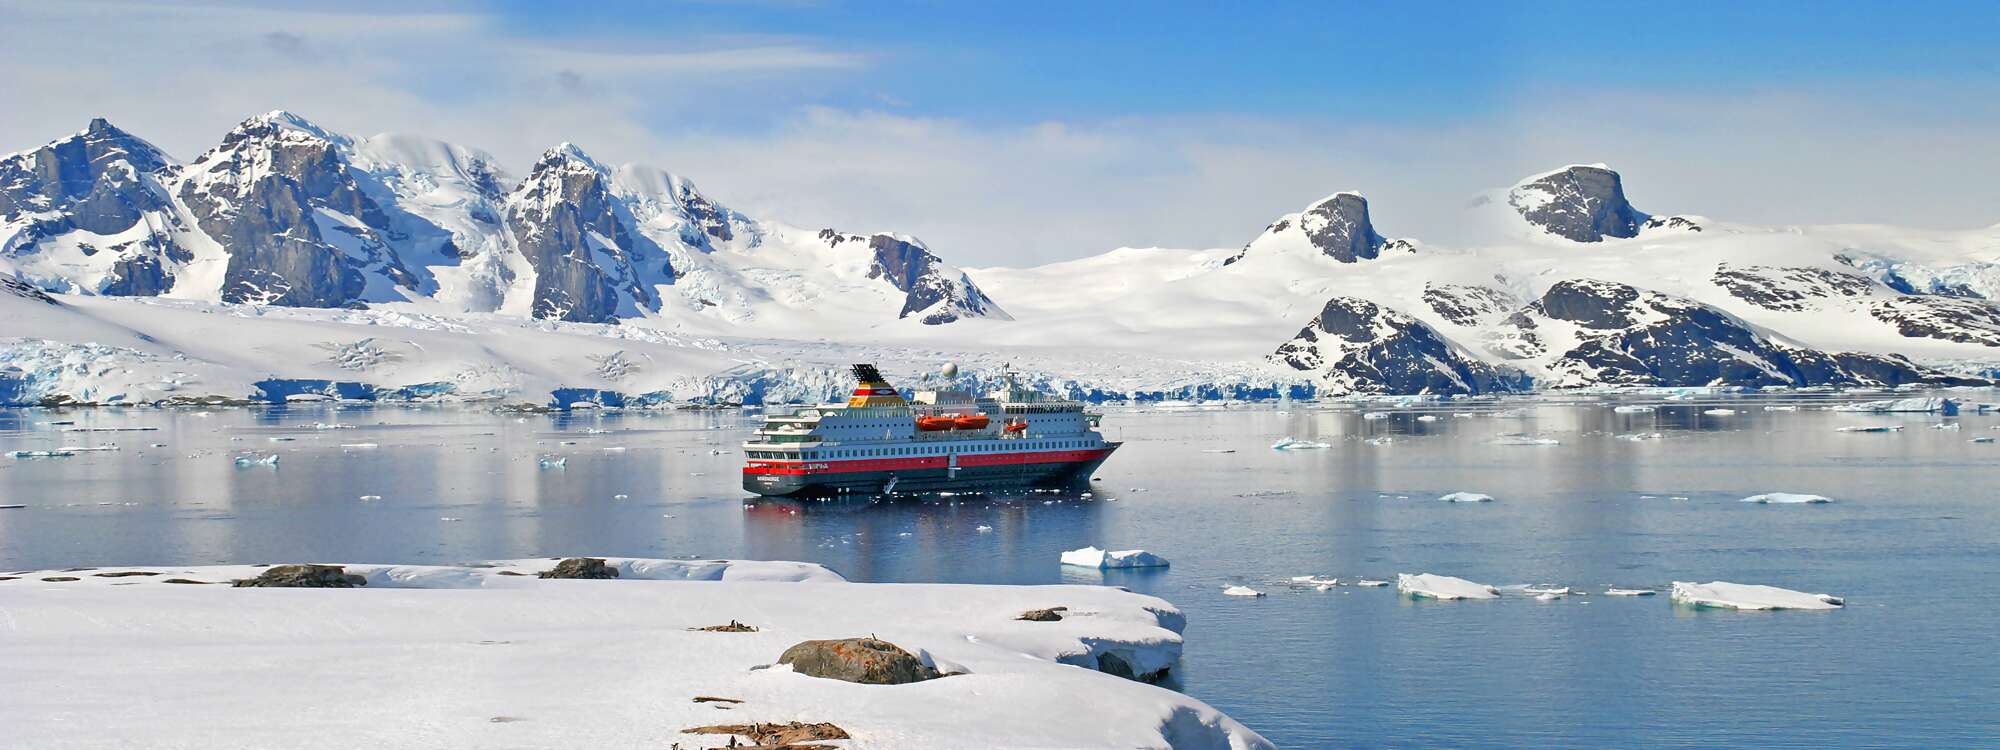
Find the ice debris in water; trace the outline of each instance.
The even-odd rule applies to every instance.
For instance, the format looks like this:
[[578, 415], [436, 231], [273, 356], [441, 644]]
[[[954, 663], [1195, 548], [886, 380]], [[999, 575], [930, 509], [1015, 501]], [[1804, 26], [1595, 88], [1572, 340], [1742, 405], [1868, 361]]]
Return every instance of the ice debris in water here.
[[1931, 397], [1929, 398], [1909, 398], [1840, 404], [1833, 407], [1833, 411], [1883, 413], [1938, 413], [1945, 416], [1956, 416], [1960, 408], [1957, 401], [1947, 398]]
[[1605, 594], [1609, 596], [1621, 596], [1625, 597], [1648, 596], [1652, 596], [1657, 593], [1650, 589], [1628, 589], [1612, 587], [1607, 587]]
[[1368, 412], [1363, 414], [1363, 420], [1373, 421], [1387, 419], [1391, 416], [1385, 412]]
[[1973, 437], [1967, 442], [1976, 443], [1990, 443], [1995, 442], [1995, 438], [1988, 436]]
[[539, 466], [543, 469], [560, 469], [566, 467], [567, 457], [556, 458], [544, 457], [539, 460]]
[[1367, 445], [1378, 446], [1388, 445], [1393, 443], [1393, 437], [1387, 435], [1370, 438], [1364, 441]]
[[1931, 429], [1936, 430], [1956, 431], [1961, 429], [1960, 423], [1954, 422], [1945, 422], [1931, 425]]
[[1497, 445], [1524, 446], [1548, 446], [1559, 445], [1561, 441], [1550, 438], [1542, 438], [1519, 434], [1508, 434], [1497, 437], [1493, 442]]
[[1310, 586], [1322, 591], [1328, 590], [1340, 584], [1337, 578], [1326, 578], [1310, 575], [1293, 576], [1289, 579], [1290, 583], [1303, 586]]
[[1764, 411], [1798, 411], [1800, 408], [1796, 405], [1771, 405], [1762, 407]]
[[378, 444], [374, 443], [350, 443], [346, 444], [342, 444], [339, 446], [343, 449], [373, 449], [378, 447]]
[[1657, 407], [1644, 405], [1622, 405], [1612, 408], [1615, 413], [1633, 414], [1644, 413], [1654, 413]]
[[979, 533], [989, 533], [993, 531], [993, 527], [989, 525], [980, 525], [976, 527], [975, 531]]
[[1413, 598], [1425, 598], [1441, 600], [1479, 599], [1498, 598], [1498, 590], [1494, 587], [1455, 577], [1427, 574], [1398, 574], [1397, 587], [1399, 591]]
[[1389, 583], [1383, 580], [1363, 579], [1359, 579], [1354, 585], [1361, 587], [1386, 587]]
[[238, 467], [249, 467], [261, 465], [276, 467], [280, 460], [280, 455], [275, 453], [261, 459], [254, 456], [239, 456], [234, 459], [234, 464]]
[[1703, 413], [1704, 415], [1715, 416], [1729, 416], [1737, 414], [1738, 410], [1727, 408], [1706, 409]]
[[1649, 440], [1659, 440], [1664, 439], [1665, 435], [1659, 432], [1644, 432], [1640, 433], [1621, 434], [1617, 436], [1618, 439], [1635, 442], [1641, 442]]
[[1472, 492], [1458, 491], [1441, 496], [1439, 500], [1445, 502], [1452, 502], [1456, 503], [1465, 502], [1491, 502], [1493, 497], [1486, 494]]
[[381, 495], [361, 495], [358, 499], [365, 502], [379, 501], [383, 499]]
[[1422, 422], [1434, 422], [1439, 421], [1439, 417], [1435, 415], [1421, 415], [1416, 418], [1417, 421]]
[[1244, 586], [1236, 585], [1225, 588], [1222, 593], [1228, 596], [1251, 597], [1263, 597], [1266, 593]]
[[1844, 606], [1844, 598], [1823, 594], [1809, 593], [1763, 585], [1751, 585], [1717, 581], [1704, 584], [1678, 581], [1672, 583], [1671, 598], [1674, 602], [1698, 608], [1753, 610], [1799, 609], [1810, 610], [1828, 610]]
[[15, 450], [7, 454], [12, 458], [18, 459], [31, 458], [53, 458], [73, 456], [75, 452], [59, 450]]
[[1902, 430], [1904, 426], [1896, 425], [1889, 425], [1885, 426], [1844, 426], [1837, 429], [1838, 432], [1857, 433], [1879, 433], [1898, 432]]
[[1277, 450], [1323, 449], [1332, 447], [1329, 443], [1301, 440], [1290, 437], [1286, 437], [1273, 443], [1271, 449]]
[[1829, 498], [1820, 495], [1796, 493], [1775, 492], [1756, 495], [1743, 498], [1740, 502], [1766, 504], [1819, 504], [1832, 502]]
[[1109, 551], [1090, 546], [1084, 548], [1063, 552], [1060, 557], [1061, 564], [1070, 566], [1102, 569], [1116, 568], [1168, 567], [1169, 561], [1144, 550], [1131, 550]]

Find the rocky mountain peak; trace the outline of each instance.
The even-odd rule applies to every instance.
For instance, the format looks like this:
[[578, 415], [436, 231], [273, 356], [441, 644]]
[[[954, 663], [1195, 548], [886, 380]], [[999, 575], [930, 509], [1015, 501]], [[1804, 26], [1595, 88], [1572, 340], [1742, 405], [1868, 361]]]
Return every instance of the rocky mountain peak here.
[[1263, 247], [1300, 247], [1343, 263], [1353, 263], [1378, 257], [1386, 250], [1414, 251], [1415, 245], [1412, 241], [1386, 239], [1376, 231], [1372, 223], [1366, 198], [1357, 192], [1341, 191], [1315, 202], [1302, 211], [1281, 217], [1236, 255], [1224, 261], [1225, 265], [1232, 264]]
[[1650, 217], [1632, 207], [1625, 196], [1620, 175], [1602, 164], [1571, 166], [1525, 179], [1507, 191], [1507, 204], [1530, 224], [1550, 234], [1577, 242], [1598, 242], [1610, 238], [1633, 238]]

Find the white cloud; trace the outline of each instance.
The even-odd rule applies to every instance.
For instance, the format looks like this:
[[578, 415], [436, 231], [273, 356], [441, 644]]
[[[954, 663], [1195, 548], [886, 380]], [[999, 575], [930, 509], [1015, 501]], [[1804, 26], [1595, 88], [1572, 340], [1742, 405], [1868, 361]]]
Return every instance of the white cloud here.
[[518, 172], [549, 144], [573, 140], [606, 162], [645, 161], [688, 175], [718, 200], [751, 213], [802, 225], [916, 233], [952, 260], [968, 265], [1042, 263], [1126, 246], [1239, 247], [1275, 217], [1339, 189], [1358, 189], [1370, 197], [1381, 232], [1447, 243], [1463, 239], [1458, 212], [1473, 193], [1563, 163], [1604, 161], [1625, 173], [1631, 199], [1644, 210], [1765, 223], [1886, 222], [1949, 228], [2000, 222], [2000, 143], [1989, 137], [2000, 118], [1991, 97], [1904, 81], [1825, 91], [1689, 93], [1529, 91], [1505, 114], [1390, 126], [1395, 111], [1375, 123], [1216, 115], [998, 124], [924, 115], [897, 96], [882, 94], [887, 112], [810, 106], [819, 81], [862, 82], [895, 61], [802, 39], [737, 37], [643, 49], [548, 44], [509, 37], [475, 12], [321, 12], [242, 6], [0, 3], [0, 25], [13, 33], [0, 51], [0, 149], [26, 148], [79, 129], [99, 115], [190, 159], [246, 115], [286, 107], [344, 132], [410, 131], [488, 149]]

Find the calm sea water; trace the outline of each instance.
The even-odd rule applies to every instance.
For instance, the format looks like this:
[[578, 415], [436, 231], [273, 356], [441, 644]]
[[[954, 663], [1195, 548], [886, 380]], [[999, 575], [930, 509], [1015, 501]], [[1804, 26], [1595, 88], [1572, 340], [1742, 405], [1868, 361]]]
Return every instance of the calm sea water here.
[[[1001, 583], [1110, 583], [1169, 598], [1189, 615], [1187, 652], [1178, 685], [1288, 747], [1657, 747], [2000, 746], [2000, 631], [1992, 582], [2000, 572], [2000, 445], [1969, 442], [1999, 432], [2000, 417], [1965, 415], [1957, 431], [1929, 429], [1939, 418], [1761, 410], [1767, 401], [1667, 405], [1655, 414], [1617, 414], [1605, 405], [1546, 401], [1400, 411], [1385, 419], [1311, 408], [1110, 413], [1104, 429], [1127, 446], [1101, 469], [1093, 498], [1036, 495], [828, 505], [746, 499], [735, 472], [751, 417], [733, 412], [507, 416], [469, 409], [314, 407], [215, 411], [0, 411], [0, 451], [116, 442], [122, 450], [57, 459], [0, 460], [0, 503], [28, 506], [0, 511], [0, 569], [292, 561], [445, 562], [545, 555], [736, 557], [820, 561], [854, 580]], [[1834, 612], [1745, 613], [1678, 609], [1664, 597], [1414, 603], [1385, 588], [1290, 589], [1290, 575], [1391, 578], [1398, 572], [1436, 572], [1486, 582], [1665, 588], [1672, 579], [1761, 583], [1845, 596], [1850, 606]], [[1059, 551], [1086, 545], [1149, 549], [1174, 561], [1167, 571], [1102, 574], [1059, 567]], [[1770, 490], [1830, 495], [1829, 505], [1765, 506], [1737, 501]], [[1287, 435], [1332, 443], [1326, 450], [1273, 452], [1269, 443]], [[1494, 495], [1493, 503], [1445, 504], [1437, 496], [1460, 489]], [[277, 452], [280, 466], [237, 468], [234, 456]], [[1849, 424], [1905, 424], [1898, 434], [1839, 433]], [[1509, 432], [1554, 438], [1560, 445], [1500, 445]], [[1221, 596], [1230, 583], [1267, 590], [1259, 600]], [[66, 432], [62, 429], [137, 426], [156, 432]], [[541, 469], [542, 456], [568, 456], [565, 469]], [[1703, 414], [1718, 404], [1742, 410], [1728, 417]]]

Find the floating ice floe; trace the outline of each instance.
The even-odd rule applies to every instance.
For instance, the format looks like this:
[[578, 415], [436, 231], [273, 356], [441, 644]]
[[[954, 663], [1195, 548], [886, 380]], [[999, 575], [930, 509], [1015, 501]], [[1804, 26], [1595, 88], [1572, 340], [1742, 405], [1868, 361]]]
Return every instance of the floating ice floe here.
[[25, 509], [27, 506], [23, 504], [0, 504], [0, 510], [4, 510]]
[[343, 449], [373, 449], [379, 447], [377, 443], [349, 443], [338, 446]]
[[303, 393], [299, 394], [290, 394], [285, 397], [285, 401], [294, 403], [317, 402], [322, 402], [331, 400], [329, 396], [322, 394]]
[[539, 466], [543, 469], [557, 469], [566, 468], [567, 457], [555, 458], [545, 458], [539, 459]]
[[1656, 594], [1655, 590], [1647, 589], [1628, 589], [1612, 587], [1607, 587], [1605, 594], [1609, 596], [1634, 597], [1643, 596], [1652, 596]]
[[1637, 433], [1623, 434], [1616, 436], [1619, 439], [1634, 442], [1641, 442], [1651, 440], [1659, 440], [1664, 439], [1665, 435], [1659, 432], [1646, 432], [1642, 433]]
[[1838, 432], [1855, 433], [1879, 433], [1900, 432], [1904, 426], [1896, 425], [1869, 425], [1867, 426], [1844, 426], [1837, 429]]
[[1439, 421], [1439, 417], [1435, 415], [1422, 415], [1415, 418], [1420, 422], [1434, 422]]
[[1391, 445], [1394, 441], [1393, 437], [1387, 435], [1370, 438], [1364, 441], [1367, 444], [1373, 446]]
[[1222, 593], [1227, 596], [1250, 597], [1263, 597], [1266, 593], [1244, 586], [1237, 585], [1226, 587]]
[[1360, 587], [1386, 587], [1389, 582], [1381, 580], [1360, 579], [1353, 585]]
[[15, 450], [8, 453], [11, 458], [21, 459], [32, 458], [56, 458], [73, 456], [75, 452], [59, 450]]
[[1973, 437], [1967, 442], [1976, 443], [1990, 443], [1995, 442], [1995, 438], [1988, 436]]
[[1454, 577], [1430, 574], [1398, 574], [1397, 587], [1400, 592], [1413, 598], [1424, 598], [1442, 600], [1489, 599], [1498, 598], [1498, 590], [1494, 587]]
[[1653, 406], [1643, 405], [1622, 405], [1613, 407], [1614, 413], [1632, 414], [1647, 413], [1652, 413], [1656, 412], [1657, 408]]
[[1383, 412], [1368, 412], [1363, 414], [1363, 419], [1371, 421], [1381, 420], [1390, 418], [1390, 414]]
[[1310, 575], [1304, 575], [1302, 576], [1292, 576], [1289, 580], [1291, 583], [1306, 586], [1329, 587], [1338, 586], [1338, 578], [1326, 578]]
[[361, 495], [358, 499], [365, 502], [379, 501], [383, 499], [381, 495]]
[[1956, 431], [1961, 429], [1960, 423], [1954, 422], [1944, 422], [1931, 425], [1931, 429], [1935, 430], [1952, 431]]
[[1571, 594], [1571, 589], [1567, 587], [1543, 586], [1530, 586], [1523, 586], [1521, 590], [1525, 594], [1539, 596], [1549, 595], [1552, 596], [1565, 596]]
[[1958, 403], [1953, 399], [1938, 397], [1912, 398], [1872, 401], [1840, 404], [1833, 407], [1833, 411], [1881, 413], [1936, 413], [1946, 416], [1954, 416], [1958, 414]]
[[1276, 450], [1326, 449], [1332, 447], [1329, 443], [1301, 440], [1290, 437], [1286, 437], [1273, 443], [1271, 449]]
[[56, 452], [63, 453], [92, 452], [113, 452], [121, 450], [120, 447], [114, 444], [103, 444], [96, 446], [63, 446], [57, 449]]
[[1078, 567], [1105, 569], [1112, 568], [1168, 567], [1170, 563], [1165, 559], [1144, 550], [1131, 550], [1109, 551], [1090, 546], [1081, 549], [1062, 552], [1060, 559], [1061, 564]]
[[1783, 609], [1828, 610], [1844, 606], [1844, 599], [1826, 594], [1808, 593], [1764, 585], [1750, 585], [1716, 581], [1705, 584], [1675, 581], [1672, 585], [1671, 598], [1674, 602], [1700, 608], [1713, 608], [1747, 610], [1772, 610]]
[[1559, 440], [1551, 438], [1544, 438], [1515, 434], [1513, 435], [1501, 435], [1492, 442], [1497, 445], [1520, 446], [1551, 446], [1560, 444]]
[[1830, 498], [1813, 494], [1776, 492], [1761, 494], [1743, 498], [1740, 502], [1764, 504], [1821, 504], [1831, 502]]
[[1799, 407], [1796, 405], [1770, 405], [1762, 407], [1764, 411], [1798, 411]]
[[336, 423], [323, 423], [315, 422], [311, 427], [316, 430], [356, 429], [355, 425]]
[[234, 463], [237, 467], [268, 466], [274, 467], [278, 465], [280, 460], [280, 455], [275, 453], [262, 458], [258, 458], [254, 456], [239, 456], [234, 459]]
[[1738, 410], [1727, 408], [1716, 408], [1703, 411], [1703, 415], [1716, 416], [1729, 416], [1738, 414]]
[[989, 525], [980, 525], [975, 528], [976, 533], [989, 533], [993, 531], [993, 527]]
[[1450, 493], [1439, 497], [1439, 501], [1458, 503], [1492, 502], [1493, 497], [1486, 494], [1471, 492], [1460, 491]]
[[1201, 453], [1222, 454], [1231, 454], [1237, 452], [1233, 449], [1203, 449]]

